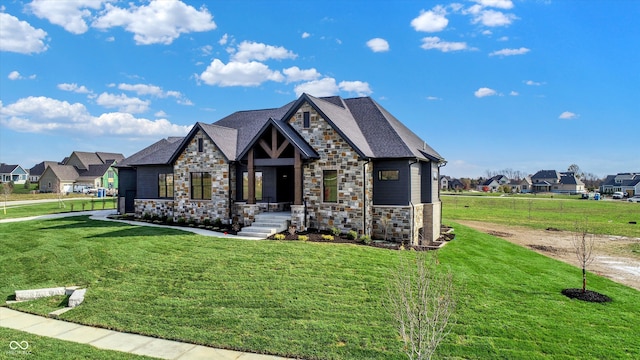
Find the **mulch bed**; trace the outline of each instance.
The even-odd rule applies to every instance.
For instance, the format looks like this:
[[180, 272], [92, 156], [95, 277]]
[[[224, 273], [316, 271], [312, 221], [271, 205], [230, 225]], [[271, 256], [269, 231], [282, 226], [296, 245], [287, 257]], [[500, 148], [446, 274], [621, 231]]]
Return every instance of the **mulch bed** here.
[[588, 290], [583, 291], [582, 289], [576, 288], [570, 288], [562, 290], [562, 294], [572, 299], [576, 299], [589, 302], [596, 302], [598, 303], [609, 302], [613, 300], [607, 296], [594, 291]]
[[528, 247], [533, 248], [531, 249], [547, 252], [557, 253], [561, 250], [552, 246], [541, 245], [533, 244], [529, 244]]

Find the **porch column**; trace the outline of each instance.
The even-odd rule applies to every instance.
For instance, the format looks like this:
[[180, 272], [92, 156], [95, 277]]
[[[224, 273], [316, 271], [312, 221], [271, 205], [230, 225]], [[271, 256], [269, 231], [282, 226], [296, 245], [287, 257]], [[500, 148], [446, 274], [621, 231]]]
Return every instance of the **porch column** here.
[[296, 147], [294, 154], [294, 205], [302, 205], [302, 165], [301, 156], [298, 149]]
[[248, 153], [248, 185], [247, 204], [255, 204], [256, 201], [255, 196], [255, 175], [254, 154], [254, 150], [255, 149], [251, 148]]

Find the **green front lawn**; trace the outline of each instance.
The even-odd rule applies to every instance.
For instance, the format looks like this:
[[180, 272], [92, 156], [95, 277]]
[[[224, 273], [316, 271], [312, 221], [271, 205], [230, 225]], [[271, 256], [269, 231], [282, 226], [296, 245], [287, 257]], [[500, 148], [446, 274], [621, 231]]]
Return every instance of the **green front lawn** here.
[[93, 197], [87, 197], [83, 198], [65, 198], [61, 201], [47, 202], [19, 205], [14, 205], [10, 203], [4, 204], [4, 201], [0, 202], [0, 219], [9, 219], [59, 213], [109, 209], [115, 209], [117, 205], [117, 197], [111, 197], [97, 198]]
[[623, 201], [612, 201], [541, 199], [537, 199], [530, 195], [530, 198], [517, 197], [455, 196], [442, 196], [444, 218], [452, 221], [461, 220], [470, 220], [511, 225], [526, 226], [541, 229], [552, 227], [562, 230], [574, 231], [576, 221], [580, 222], [587, 218], [590, 233], [636, 237], [640, 237], [640, 204]]
[[[404, 359], [401, 342], [382, 303], [387, 275], [397, 264], [400, 252], [352, 245], [287, 241], [252, 241], [203, 237], [169, 229], [149, 228], [89, 220], [86, 216], [66, 219], [0, 224], [0, 296], [10, 297], [16, 289], [77, 285], [88, 286], [86, 301], [80, 306], [62, 316], [69, 321], [225, 348], [311, 359]], [[581, 286], [581, 275], [578, 269], [488, 235], [455, 224], [457, 238], [439, 251], [440, 263], [452, 269], [458, 289], [457, 323], [439, 350], [439, 358], [525, 358], [529, 359], [640, 358], [640, 345], [635, 337], [640, 331], [640, 292], [603, 278], [589, 276], [588, 288], [612, 297], [613, 303], [594, 304], [571, 300], [559, 293], [564, 288]], [[59, 306], [60, 298], [17, 304], [11, 307], [44, 314]]]

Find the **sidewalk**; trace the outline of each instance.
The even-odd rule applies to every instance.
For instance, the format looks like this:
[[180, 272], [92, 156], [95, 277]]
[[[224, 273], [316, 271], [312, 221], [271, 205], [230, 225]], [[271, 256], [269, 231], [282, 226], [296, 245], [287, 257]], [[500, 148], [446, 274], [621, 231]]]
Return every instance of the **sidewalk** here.
[[228, 360], [275, 360], [286, 359], [281, 357], [226, 350], [139, 335], [86, 326], [59, 320], [28, 314], [3, 307], [0, 307], [0, 327], [9, 328], [52, 338], [90, 345], [102, 349], [118, 351], [164, 359], [187, 360], [213, 359]]

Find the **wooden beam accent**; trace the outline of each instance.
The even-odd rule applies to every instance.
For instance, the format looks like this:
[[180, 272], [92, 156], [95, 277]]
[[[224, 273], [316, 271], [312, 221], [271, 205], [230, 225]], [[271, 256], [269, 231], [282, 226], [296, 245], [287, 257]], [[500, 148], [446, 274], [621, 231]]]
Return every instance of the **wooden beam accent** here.
[[294, 205], [302, 205], [302, 163], [300, 153], [296, 147], [294, 155]]
[[286, 138], [283, 143], [275, 150], [275, 154], [273, 154], [272, 158], [279, 158], [282, 153], [289, 144], [289, 142]]
[[247, 204], [255, 204], [256, 201], [255, 196], [255, 176], [254, 153], [254, 148], [250, 148], [248, 155], [248, 185]]
[[260, 145], [263, 149], [270, 157], [271, 158], [273, 158], [272, 150], [264, 139], [261, 139], [259, 142]]
[[277, 138], [278, 133], [275, 127], [275, 126], [272, 125], [271, 130], [271, 152], [270, 154], [271, 158], [277, 158], [276, 154], [276, 149], [278, 148], [277, 143]]

